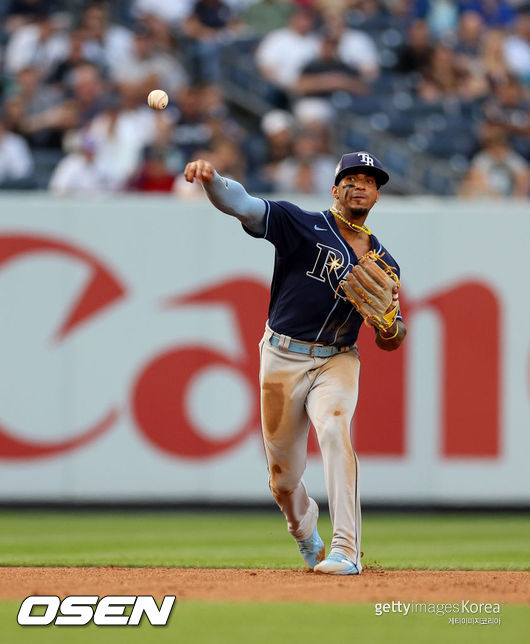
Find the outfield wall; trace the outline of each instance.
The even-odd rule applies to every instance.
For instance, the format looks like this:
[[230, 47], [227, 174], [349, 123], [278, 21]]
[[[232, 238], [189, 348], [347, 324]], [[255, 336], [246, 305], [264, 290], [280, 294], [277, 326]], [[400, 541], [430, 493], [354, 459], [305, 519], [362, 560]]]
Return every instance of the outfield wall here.
[[[204, 199], [192, 201], [136, 196], [109, 199], [59, 200], [43, 195], [4, 195], [0, 195], [0, 501], [172, 501], [259, 501], [268, 499], [267, 474], [260, 435], [257, 391], [258, 345], [265, 321], [274, 250], [269, 243], [246, 236], [237, 221], [216, 212]], [[362, 330], [360, 399], [352, 433], [361, 463], [362, 498], [368, 502], [513, 504], [530, 502], [527, 461], [530, 454], [528, 244], [530, 237], [530, 209], [523, 203], [383, 198], [367, 223], [402, 265], [402, 310], [410, 332], [401, 350], [389, 355], [377, 349], [367, 328]], [[314, 435], [310, 436], [306, 482], [313, 496], [325, 498], [322, 467]], [[309, 210], [327, 207], [326, 199], [295, 199]]]

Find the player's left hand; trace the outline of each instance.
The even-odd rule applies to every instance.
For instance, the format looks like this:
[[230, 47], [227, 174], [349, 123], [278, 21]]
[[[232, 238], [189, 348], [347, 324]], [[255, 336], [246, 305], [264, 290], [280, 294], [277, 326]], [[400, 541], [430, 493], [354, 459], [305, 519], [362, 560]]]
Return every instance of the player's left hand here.
[[[342, 289], [349, 300], [364, 319], [367, 325], [372, 326], [384, 331], [392, 327], [396, 319], [399, 309], [398, 293], [400, 285], [398, 278], [389, 266], [374, 252], [372, 251], [363, 256], [341, 284]], [[384, 269], [376, 262], [382, 262]]]

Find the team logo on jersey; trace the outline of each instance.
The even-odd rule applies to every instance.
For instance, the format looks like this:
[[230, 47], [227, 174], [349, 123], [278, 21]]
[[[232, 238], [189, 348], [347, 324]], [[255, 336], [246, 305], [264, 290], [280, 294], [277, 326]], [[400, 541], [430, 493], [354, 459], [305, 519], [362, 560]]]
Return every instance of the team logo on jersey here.
[[361, 152], [362, 153], [358, 153], [358, 157], [360, 157], [360, 161], [365, 165], [372, 166], [374, 166], [374, 160], [371, 156], [370, 154]]
[[350, 263], [346, 264], [347, 260], [341, 251], [333, 247], [321, 243], [317, 243], [318, 254], [314, 265], [311, 271], [307, 271], [306, 275], [321, 282], [327, 282], [330, 286], [335, 294], [342, 299], [346, 298], [338, 293], [338, 288], [340, 283], [350, 271], [353, 265]]

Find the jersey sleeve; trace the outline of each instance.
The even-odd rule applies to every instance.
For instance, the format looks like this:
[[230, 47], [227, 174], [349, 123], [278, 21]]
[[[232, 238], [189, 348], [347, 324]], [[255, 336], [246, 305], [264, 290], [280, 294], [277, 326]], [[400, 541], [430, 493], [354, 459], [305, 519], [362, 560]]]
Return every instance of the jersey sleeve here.
[[298, 206], [286, 201], [271, 201], [265, 200], [266, 207], [265, 220], [265, 232], [262, 234], [253, 232], [243, 225], [245, 232], [255, 238], [264, 238], [274, 245], [279, 254], [285, 254], [293, 251], [299, 244], [301, 240], [300, 225], [301, 216], [303, 212]]

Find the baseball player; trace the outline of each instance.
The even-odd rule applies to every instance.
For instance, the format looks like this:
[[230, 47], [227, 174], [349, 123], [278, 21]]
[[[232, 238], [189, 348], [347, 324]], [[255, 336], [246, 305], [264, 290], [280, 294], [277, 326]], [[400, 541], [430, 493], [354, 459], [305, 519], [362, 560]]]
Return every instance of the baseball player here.
[[[286, 518], [289, 532], [294, 538], [307, 565], [316, 572], [337, 575], [354, 575], [362, 572], [360, 557], [361, 527], [358, 461], [351, 442], [350, 427], [357, 401], [360, 364], [356, 341], [363, 320], [375, 329], [375, 343], [383, 350], [397, 350], [406, 335], [406, 329], [400, 315], [398, 296], [400, 270], [397, 263], [365, 224], [369, 212], [379, 198], [379, 190], [390, 178], [379, 161], [366, 151], [342, 155], [331, 191], [333, 205], [323, 212], [308, 212], [287, 201], [270, 201], [248, 195], [242, 185], [219, 175], [208, 161], [200, 160], [187, 164], [184, 174], [186, 181], [202, 183], [209, 199], [216, 208], [240, 220], [248, 235], [269, 240], [275, 246], [275, 260], [268, 319], [260, 346], [261, 419], [271, 492]], [[330, 553], [326, 559], [324, 544], [317, 531], [318, 505], [308, 494], [302, 478], [306, 465], [309, 422], [315, 427], [322, 455], [333, 533]]]

